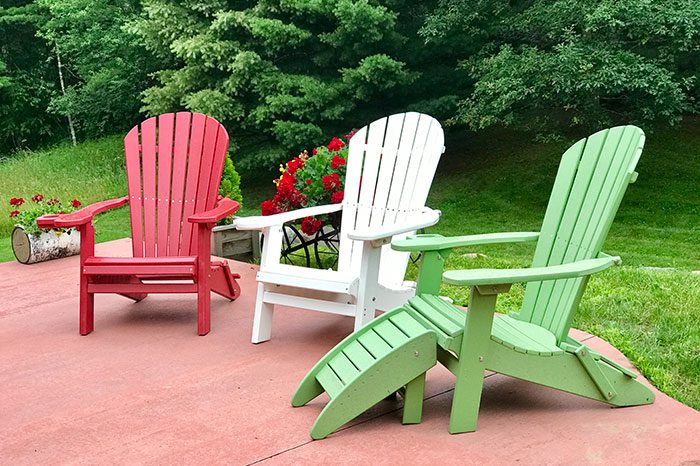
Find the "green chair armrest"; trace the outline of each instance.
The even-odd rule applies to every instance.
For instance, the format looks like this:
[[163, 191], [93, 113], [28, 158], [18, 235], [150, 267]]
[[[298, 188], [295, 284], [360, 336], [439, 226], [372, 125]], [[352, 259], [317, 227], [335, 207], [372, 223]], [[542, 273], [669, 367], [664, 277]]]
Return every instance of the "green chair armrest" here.
[[391, 242], [392, 248], [398, 251], [433, 251], [449, 249], [460, 247], [486, 244], [509, 243], [536, 241], [540, 237], [540, 232], [501, 232], [503, 233], [482, 234], [451, 237], [445, 237], [441, 235], [430, 234], [410, 236], [404, 239], [399, 239]]
[[589, 259], [560, 265], [518, 269], [476, 269], [448, 271], [443, 274], [443, 281], [448, 284], [459, 285], [488, 285], [509, 284], [523, 282], [552, 280], [583, 277], [606, 269], [620, 262], [620, 257], [608, 257]]

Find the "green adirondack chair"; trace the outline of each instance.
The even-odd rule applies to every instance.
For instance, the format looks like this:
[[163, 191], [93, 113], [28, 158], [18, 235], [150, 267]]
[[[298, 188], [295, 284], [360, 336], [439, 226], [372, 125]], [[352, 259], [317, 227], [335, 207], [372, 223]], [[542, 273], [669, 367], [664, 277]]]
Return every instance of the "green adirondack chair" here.
[[[314, 439], [323, 438], [386, 397], [398, 391], [404, 398], [403, 423], [417, 423], [421, 420], [425, 373], [439, 361], [455, 374], [456, 380], [449, 429], [451, 433], [475, 431], [485, 369], [618, 406], [629, 406], [653, 403], [654, 393], [636, 379], [636, 374], [568, 336], [572, 319], [590, 275], [620, 262], [619, 257], [611, 257], [600, 251], [628, 184], [636, 180], [635, 168], [644, 144], [644, 133], [633, 125], [604, 130], [574, 144], [563, 156], [540, 232], [500, 233], [446, 238], [439, 235], [419, 235], [393, 242], [391, 246], [399, 251], [422, 251], [416, 296], [403, 306], [387, 312], [345, 339], [320, 360], [299, 385], [292, 399], [292, 406], [301, 406], [325, 391], [330, 398], [310, 432]], [[460, 246], [537, 241], [532, 267], [527, 269], [480, 269], [443, 272], [444, 261], [452, 249]], [[494, 313], [497, 295], [507, 291], [516, 282], [528, 282], [521, 311], [506, 315]], [[472, 286], [468, 313], [438, 297], [441, 281], [456, 285]]]

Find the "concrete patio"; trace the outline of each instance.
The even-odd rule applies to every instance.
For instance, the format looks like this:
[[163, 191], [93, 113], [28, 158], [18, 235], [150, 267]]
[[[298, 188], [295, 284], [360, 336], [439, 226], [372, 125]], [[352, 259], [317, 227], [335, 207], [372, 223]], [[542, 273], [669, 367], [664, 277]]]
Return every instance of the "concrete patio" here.
[[[487, 377], [477, 433], [450, 435], [447, 430], [454, 378], [439, 365], [428, 373], [423, 423], [409, 426], [401, 425], [400, 401], [386, 401], [323, 441], [310, 441], [308, 431], [325, 402], [325, 395], [302, 408], [292, 408], [288, 402], [298, 382], [317, 359], [352, 330], [352, 319], [297, 310], [277, 309], [272, 341], [258, 345], [250, 344], [256, 266], [235, 262], [231, 267], [241, 274], [242, 297], [233, 304], [215, 294], [212, 299], [212, 332], [203, 338], [196, 335], [196, 299], [194, 295], [154, 295], [137, 304], [117, 295], [101, 295], [96, 298], [95, 332], [82, 338], [78, 332], [78, 258], [74, 257], [27, 266], [12, 262], [0, 266], [0, 464], [184, 464], [199, 463], [252, 464], [458, 464], [700, 464], [700, 413], [655, 390], [658, 399], [652, 406], [612, 409], [603, 404], [495, 374]], [[631, 364], [618, 352], [601, 339], [576, 331], [576, 337], [630, 368]], [[128, 239], [97, 245], [98, 255], [129, 255]]]

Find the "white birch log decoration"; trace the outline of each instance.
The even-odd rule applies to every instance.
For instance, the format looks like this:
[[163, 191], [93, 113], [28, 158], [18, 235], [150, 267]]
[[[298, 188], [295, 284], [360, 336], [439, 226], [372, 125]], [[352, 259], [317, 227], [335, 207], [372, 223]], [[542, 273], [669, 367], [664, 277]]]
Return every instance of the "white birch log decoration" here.
[[53, 230], [44, 231], [37, 235], [28, 234], [22, 227], [18, 226], [13, 230], [12, 237], [12, 248], [17, 261], [23, 264], [30, 264], [69, 256], [79, 254], [80, 250], [80, 235], [78, 231], [74, 229], [69, 229], [63, 232], [57, 232]]

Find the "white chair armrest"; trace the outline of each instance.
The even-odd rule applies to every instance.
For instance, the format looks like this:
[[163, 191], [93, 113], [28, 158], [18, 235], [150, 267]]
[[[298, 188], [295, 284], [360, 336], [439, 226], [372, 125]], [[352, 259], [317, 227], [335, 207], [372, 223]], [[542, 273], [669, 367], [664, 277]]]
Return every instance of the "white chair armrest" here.
[[290, 221], [295, 220], [309, 216], [315, 216], [340, 211], [342, 208], [342, 204], [332, 204], [301, 209], [283, 213], [265, 216], [238, 217], [233, 220], [233, 224], [237, 230], [259, 230], [270, 227], [283, 224]]
[[439, 210], [434, 210], [426, 207], [408, 220], [399, 223], [375, 227], [368, 227], [356, 230], [348, 234], [350, 239], [362, 241], [378, 241], [390, 238], [395, 235], [409, 232], [434, 225], [439, 221], [441, 213]]

